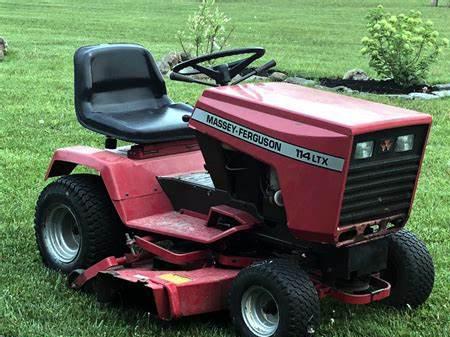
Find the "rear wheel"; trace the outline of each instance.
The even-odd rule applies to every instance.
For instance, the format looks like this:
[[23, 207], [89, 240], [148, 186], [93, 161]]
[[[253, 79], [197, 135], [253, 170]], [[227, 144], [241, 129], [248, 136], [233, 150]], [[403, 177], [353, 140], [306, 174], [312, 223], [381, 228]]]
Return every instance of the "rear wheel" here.
[[67, 273], [79, 268], [86, 268], [106, 257], [123, 253], [124, 249], [124, 237], [123, 226], [110, 200], [102, 181], [99, 176], [84, 174], [79, 174], [62, 177], [48, 185], [42, 192], [36, 204], [35, 223], [35, 231], [38, 247], [44, 263], [50, 268]]
[[414, 308], [424, 303], [430, 295], [434, 284], [434, 268], [432, 258], [423, 242], [417, 238], [414, 234], [406, 230], [401, 230], [389, 237], [388, 269], [383, 272], [381, 276], [391, 283], [391, 294], [383, 303], [398, 308], [406, 308], [408, 305]]
[[269, 260], [251, 266], [242, 270], [233, 282], [230, 294], [230, 311], [234, 326], [240, 335], [248, 337], [268, 337], [272, 336], [293, 337], [299, 337], [311, 335], [319, 324], [320, 306], [318, 295], [316, 290], [307, 273], [296, 263], [283, 260]]

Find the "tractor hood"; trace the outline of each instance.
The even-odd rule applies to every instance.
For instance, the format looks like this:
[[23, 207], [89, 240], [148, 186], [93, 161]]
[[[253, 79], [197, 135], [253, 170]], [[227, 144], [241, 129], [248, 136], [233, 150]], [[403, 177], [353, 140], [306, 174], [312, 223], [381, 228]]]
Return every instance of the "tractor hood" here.
[[431, 123], [431, 116], [429, 115], [405, 109], [368, 101], [325, 91], [286, 83], [260, 83], [234, 86], [225, 86], [205, 90], [197, 103], [197, 107], [206, 110], [219, 113], [240, 107], [288, 119], [298, 123], [304, 123], [348, 135], [356, 135], [396, 127]]

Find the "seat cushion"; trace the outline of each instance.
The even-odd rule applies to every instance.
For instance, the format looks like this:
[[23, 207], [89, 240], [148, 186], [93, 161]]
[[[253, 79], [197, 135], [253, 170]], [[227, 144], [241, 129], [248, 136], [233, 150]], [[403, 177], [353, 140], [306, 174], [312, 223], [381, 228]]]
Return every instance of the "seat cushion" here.
[[85, 116], [88, 127], [97, 130], [111, 137], [135, 143], [148, 144], [169, 141], [189, 139], [194, 138], [194, 133], [182, 119], [183, 115], [192, 113], [193, 108], [187, 104], [177, 103], [173, 103], [159, 108], [151, 108], [136, 110], [129, 110], [125, 112], [111, 112], [107, 113], [100, 111], [91, 113]]
[[182, 119], [183, 115], [192, 113], [192, 106], [174, 103], [168, 96], [164, 80], [150, 52], [141, 46], [130, 44], [109, 44], [103, 45], [81, 47], [75, 54], [74, 59], [75, 81], [75, 106], [79, 122], [88, 129], [118, 139], [134, 143], [147, 144], [193, 138], [193, 133]]

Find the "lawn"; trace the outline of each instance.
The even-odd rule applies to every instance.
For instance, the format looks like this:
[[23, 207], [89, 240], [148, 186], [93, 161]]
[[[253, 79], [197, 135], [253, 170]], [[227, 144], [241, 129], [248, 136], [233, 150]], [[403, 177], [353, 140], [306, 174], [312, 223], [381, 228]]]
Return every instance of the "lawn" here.
[[[97, 0], [44, 0], [38, 1], [0, 0], [0, 34], [9, 40], [11, 52], [6, 61], [0, 64], [0, 336], [161, 336], [234, 336], [225, 314], [188, 318], [172, 324], [162, 323], [140, 311], [101, 307], [91, 296], [70, 291], [65, 286], [64, 277], [43, 267], [36, 248], [32, 226], [35, 200], [45, 184], [43, 178], [50, 156], [55, 148], [79, 143], [102, 147], [103, 137], [83, 129], [76, 120], [73, 108], [72, 69], [72, 55], [78, 46], [103, 42], [130, 41], [144, 44], [158, 58], [178, 47], [174, 36], [190, 12], [196, 8], [198, 1], [166, 0], [101, 1]], [[278, 61], [279, 69], [306, 76], [341, 76], [346, 70], [357, 67], [367, 68], [367, 62], [359, 53], [360, 41], [365, 29], [364, 16], [370, 8], [382, 3], [393, 12], [420, 9], [426, 18], [432, 19], [443, 36], [450, 38], [450, 8], [430, 8], [428, 0], [357, 1], [351, 0], [290, 1], [286, 0], [219, 0], [221, 7], [231, 18], [236, 30], [231, 46], [260, 45], [266, 47], [268, 55]], [[397, 312], [378, 305], [359, 307], [343, 305], [330, 300], [322, 302], [322, 325], [316, 336], [449, 336], [450, 330], [450, 99], [433, 101], [408, 101], [366, 96], [370, 99], [430, 113], [435, 118], [413, 212], [408, 227], [427, 243], [436, 264], [436, 279], [434, 291], [428, 302], [416, 311]], [[174, 99], [193, 103], [203, 87], [188, 84], [168, 83], [168, 88]], [[449, 48], [431, 72], [430, 82], [450, 82], [450, 52]]]

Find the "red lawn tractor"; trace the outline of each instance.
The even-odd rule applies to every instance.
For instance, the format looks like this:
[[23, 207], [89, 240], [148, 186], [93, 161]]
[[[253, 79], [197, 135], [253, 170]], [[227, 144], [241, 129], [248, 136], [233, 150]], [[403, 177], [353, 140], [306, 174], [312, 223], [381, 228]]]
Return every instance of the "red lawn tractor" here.
[[[150, 53], [140, 46], [127, 43], [82, 47], [75, 54], [75, 104], [78, 121], [85, 127], [106, 136], [105, 149], [77, 146], [56, 150], [45, 177], [60, 177], [45, 188], [37, 201], [35, 223], [37, 241], [44, 263], [50, 268], [67, 273], [70, 288], [92, 288], [100, 301], [107, 302], [137, 294], [159, 318], [166, 320], [227, 309], [238, 332], [247, 337], [291, 337], [311, 335], [319, 324], [320, 299], [327, 296], [352, 304], [367, 304], [378, 300], [398, 308], [421, 306], [431, 293], [434, 280], [434, 269], [432, 259], [424, 244], [404, 228], [410, 213], [431, 121], [429, 115], [318, 90], [284, 83], [237, 84], [274, 66], [274, 60], [256, 69], [250, 65], [266, 53], [263, 48], [247, 48], [218, 52], [192, 59], [176, 66], [171, 74], [172, 80], [210, 85], [193, 106], [174, 102], [168, 97], [164, 81]], [[99, 174], [71, 174], [76, 166], [91, 168]], [[129, 142], [131, 146], [117, 148], [117, 139]]]

